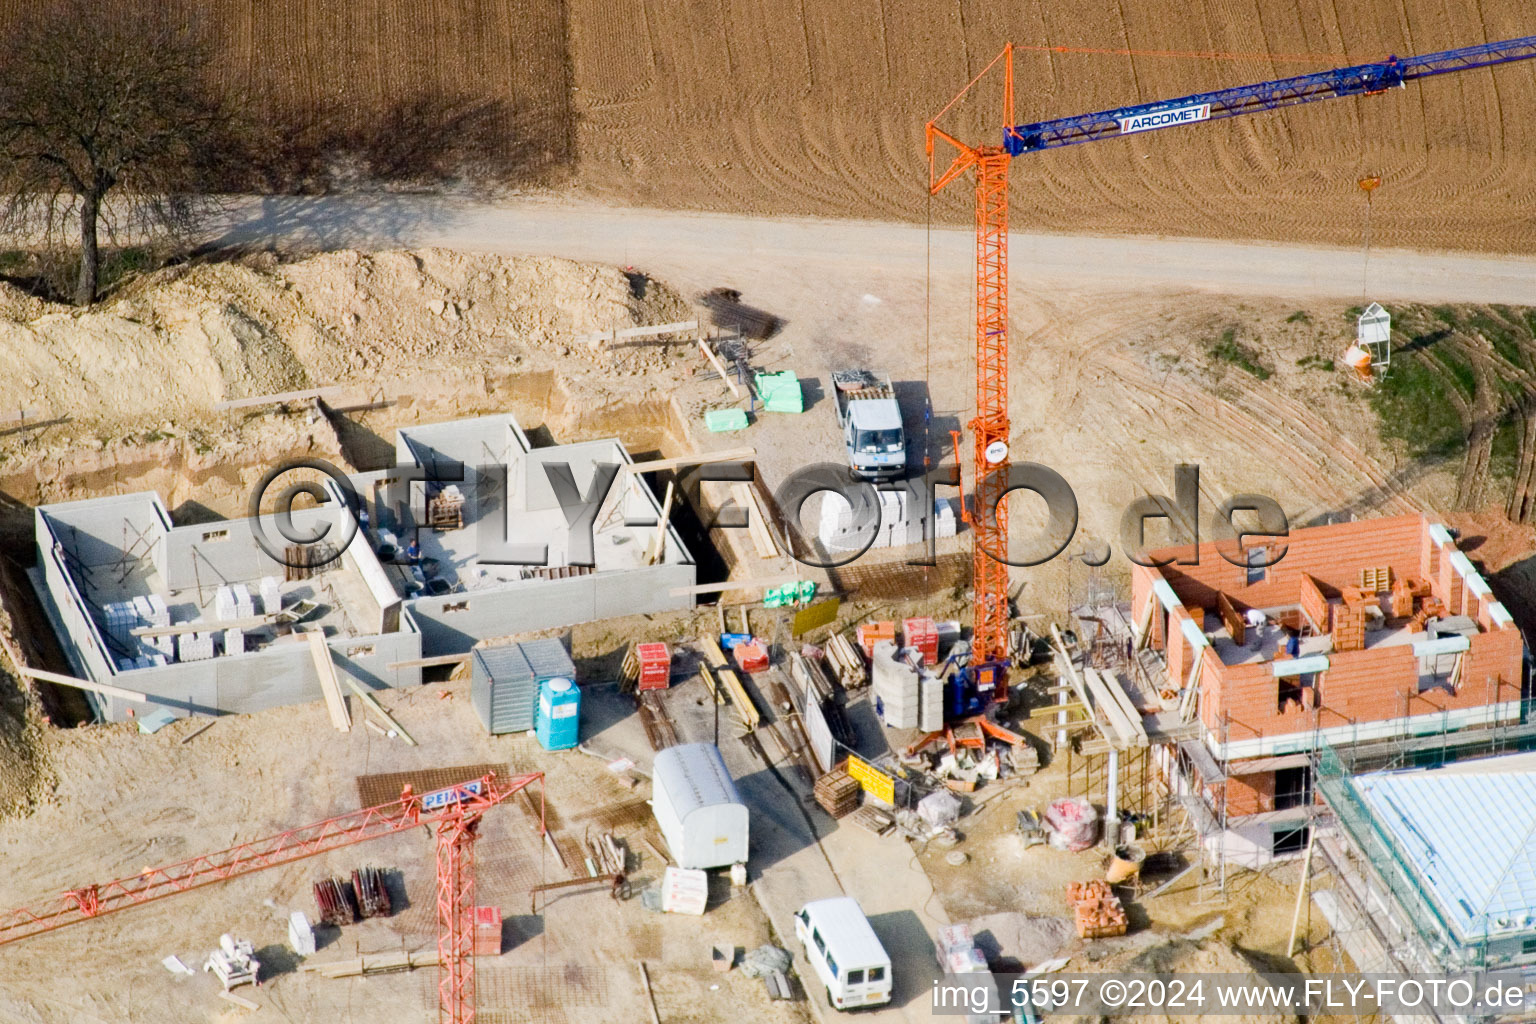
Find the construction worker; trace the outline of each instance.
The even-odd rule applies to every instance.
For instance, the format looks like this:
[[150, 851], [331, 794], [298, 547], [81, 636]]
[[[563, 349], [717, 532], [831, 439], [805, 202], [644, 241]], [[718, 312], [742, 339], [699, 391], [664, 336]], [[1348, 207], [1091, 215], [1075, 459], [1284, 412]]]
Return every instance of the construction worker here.
[[408, 564], [413, 565], [420, 565], [422, 558], [421, 547], [417, 538], [413, 537], [407, 546], [405, 552]]

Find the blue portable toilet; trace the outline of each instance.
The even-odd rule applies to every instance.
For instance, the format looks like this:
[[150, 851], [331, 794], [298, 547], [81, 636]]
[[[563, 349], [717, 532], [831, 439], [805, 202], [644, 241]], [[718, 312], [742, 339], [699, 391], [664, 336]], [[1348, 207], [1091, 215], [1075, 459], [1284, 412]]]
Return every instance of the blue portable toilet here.
[[545, 750], [562, 750], [577, 746], [580, 699], [580, 690], [570, 678], [551, 678], [543, 681], [540, 686], [535, 725], [536, 738]]

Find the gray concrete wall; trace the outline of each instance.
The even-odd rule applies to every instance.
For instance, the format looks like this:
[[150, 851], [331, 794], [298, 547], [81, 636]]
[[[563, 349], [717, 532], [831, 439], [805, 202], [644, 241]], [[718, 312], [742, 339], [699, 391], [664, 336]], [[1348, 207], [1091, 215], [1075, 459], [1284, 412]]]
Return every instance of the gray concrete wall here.
[[[87, 605], [71, 579], [57, 551], [50, 546], [46, 551], [40, 552], [38, 566], [44, 591], [45, 610], [56, 625], [57, 637], [74, 673], [82, 678], [111, 682], [116, 667], [104, 654], [104, 641], [94, 621], [86, 611]], [[44, 532], [39, 535], [39, 540], [52, 535]]]
[[[214, 588], [224, 583], [256, 581], [265, 575], [283, 577], [285, 566], [260, 548], [254, 528], [248, 519], [173, 528], [166, 537], [166, 556], [163, 573], [167, 589], [177, 591], [199, 587]], [[294, 529], [305, 532], [318, 531], [323, 524], [332, 524], [326, 539], [345, 537], [329, 508], [297, 508], [292, 515]], [[273, 519], [263, 516], [262, 528], [273, 544], [287, 546]]]
[[573, 577], [560, 580], [529, 580], [496, 588], [407, 601], [410, 616], [421, 629], [426, 656], [467, 652], [479, 640], [625, 615], [650, 614], [692, 608], [693, 596], [671, 596], [671, 588], [694, 585], [697, 572], [692, 564], [665, 564], [629, 571]]
[[424, 460], [433, 458], [460, 463], [467, 467], [491, 464], [505, 464], [519, 452], [529, 449], [529, 443], [512, 414], [500, 414], [450, 422], [398, 429], [396, 437], [397, 465], [416, 465], [420, 456]]
[[136, 558], [151, 554], [149, 544], [140, 543], [134, 547], [139, 535], [143, 535], [153, 544], [170, 529], [169, 517], [157, 496], [149, 491], [100, 499], [55, 504], [35, 509], [35, 537], [41, 542], [44, 521], [52, 522], [54, 537], [64, 544], [74, 558], [86, 566], [113, 564], [121, 560], [125, 546], [135, 549]]
[[[179, 714], [206, 714], [249, 713], [281, 706], [323, 699], [308, 642], [297, 640], [275, 643], [262, 651], [118, 673], [114, 684], [148, 694], [152, 707], [165, 707]], [[381, 636], [328, 639], [339, 677], [351, 677], [370, 690], [417, 685], [422, 681], [420, 668], [390, 670], [387, 663], [421, 658], [421, 635], [412, 631]], [[130, 707], [141, 716], [148, 708], [118, 700], [102, 699], [99, 709], [106, 721], [123, 721]]]

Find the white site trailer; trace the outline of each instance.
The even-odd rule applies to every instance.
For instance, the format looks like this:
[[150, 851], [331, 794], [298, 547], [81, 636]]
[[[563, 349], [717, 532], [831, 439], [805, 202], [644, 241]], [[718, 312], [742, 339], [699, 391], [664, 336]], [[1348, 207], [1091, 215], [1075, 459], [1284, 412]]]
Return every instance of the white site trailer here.
[[654, 760], [652, 809], [661, 831], [679, 868], [708, 869], [746, 862], [748, 854], [748, 812], [717, 748], [709, 743], [697, 743], [669, 747], [659, 752]]

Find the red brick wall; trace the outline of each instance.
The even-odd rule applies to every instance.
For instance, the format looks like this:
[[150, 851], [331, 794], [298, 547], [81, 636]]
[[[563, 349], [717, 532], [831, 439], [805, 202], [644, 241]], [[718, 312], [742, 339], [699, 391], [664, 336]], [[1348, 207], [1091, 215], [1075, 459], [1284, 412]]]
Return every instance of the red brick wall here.
[[1272, 771], [1251, 774], [1230, 776], [1226, 788], [1228, 818], [1274, 810], [1275, 775]]
[[1472, 636], [1469, 649], [1462, 657], [1462, 668], [1458, 693], [1453, 696], [1442, 689], [1429, 690], [1422, 694], [1414, 693], [1410, 705], [1411, 714], [1425, 714], [1443, 710], [1468, 708], [1519, 699], [1523, 647], [1520, 632], [1512, 626]]
[[[1389, 565], [1395, 576], [1421, 576], [1422, 546], [1426, 538], [1424, 518], [1418, 515], [1404, 515], [1294, 530], [1289, 537], [1287, 554], [1278, 564], [1269, 568], [1263, 581], [1250, 586], [1246, 582], [1246, 570], [1222, 558], [1215, 543], [1200, 544], [1198, 566], [1170, 564], [1159, 570], [1186, 605], [1214, 608], [1216, 592], [1226, 592], [1235, 603], [1261, 608], [1299, 603], [1301, 573], [1310, 573], [1326, 590], [1358, 585], [1360, 568]], [[1161, 558], [1177, 554], [1172, 548], [1153, 553]]]
[[1417, 693], [1418, 666], [1411, 645], [1330, 654], [1330, 669], [1319, 678], [1320, 710], [1297, 709], [1292, 704], [1284, 714], [1277, 710], [1278, 681], [1273, 677], [1270, 663], [1227, 667], [1207, 678], [1203, 672], [1201, 719], [1220, 739], [1223, 713], [1228, 714], [1226, 740], [1235, 741], [1441, 711], [1470, 708], [1518, 699], [1522, 646], [1519, 631], [1507, 628], [1474, 636], [1464, 657], [1460, 690], [1455, 696], [1438, 689]]

